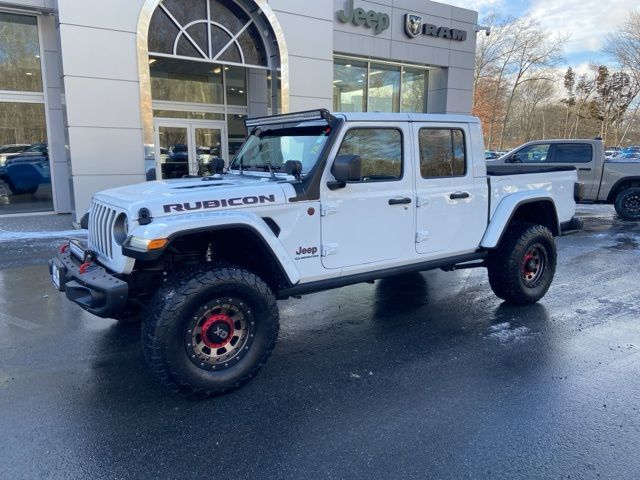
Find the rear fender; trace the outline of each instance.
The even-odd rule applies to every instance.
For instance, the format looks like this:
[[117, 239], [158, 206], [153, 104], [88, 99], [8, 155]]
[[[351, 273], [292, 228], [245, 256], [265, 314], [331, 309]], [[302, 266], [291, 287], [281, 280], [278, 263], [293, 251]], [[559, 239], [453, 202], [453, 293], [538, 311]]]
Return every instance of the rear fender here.
[[[555, 202], [552, 196], [543, 191], [528, 190], [530, 191], [517, 192], [504, 197], [498, 205], [493, 215], [480, 245], [482, 248], [489, 249], [497, 248], [504, 234], [512, 222], [517, 216], [518, 209], [524, 206], [539, 203], [542, 215], [549, 218], [544, 222], [540, 222], [551, 230], [554, 235], [559, 235], [560, 229]], [[545, 215], [546, 211], [550, 215]]]

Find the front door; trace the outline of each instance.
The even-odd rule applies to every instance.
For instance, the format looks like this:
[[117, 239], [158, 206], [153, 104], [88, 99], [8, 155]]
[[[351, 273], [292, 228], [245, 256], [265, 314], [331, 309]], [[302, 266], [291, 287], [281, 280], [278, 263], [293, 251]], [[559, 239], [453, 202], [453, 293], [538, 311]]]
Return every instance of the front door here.
[[[322, 188], [322, 263], [325, 268], [334, 269], [366, 264], [380, 264], [413, 255], [414, 209], [413, 170], [410, 159], [410, 133], [405, 123], [373, 128], [367, 123], [361, 125], [355, 124], [343, 135], [337, 155], [358, 155], [362, 161], [362, 173], [360, 181], [348, 182], [344, 188], [331, 190], [324, 184]], [[332, 180], [332, 176], [328, 173], [324, 180]]]
[[[155, 124], [155, 178], [162, 179], [181, 178], [187, 176], [206, 176], [214, 173], [212, 163], [215, 158], [222, 158], [228, 164], [228, 156], [226, 126], [225, 122], [186, 121], [172, 120], [158, 120]], [[147, 166], [147, 178], [151, 176]]]

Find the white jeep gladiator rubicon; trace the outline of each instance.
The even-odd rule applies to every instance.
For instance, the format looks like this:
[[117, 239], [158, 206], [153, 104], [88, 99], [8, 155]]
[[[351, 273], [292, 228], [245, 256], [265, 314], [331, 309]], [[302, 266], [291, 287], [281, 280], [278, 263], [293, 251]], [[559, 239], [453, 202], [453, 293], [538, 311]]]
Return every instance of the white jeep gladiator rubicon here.
[[53, 283], [78, 305], [97, 316], [127, 321], [142, 320], [142, 345], [148, 364], [165, 385], [192, 396], [205, 397], [233, 390], [254, 377], [273, 349], [279, 330], [278, 300], [416, 271], [481, 267], [488, 269], [489, 283], [497, 296], [512, 304], [533, 304], [546, 294], [556, 269], [555, 237], [574, 225], [575, 195], [580, 190], [574, 167], [524, 167], [519, 171], [497, 166], [487, 171], [481, 127], [477, 119], [469, 116], [417, 114], [335, 113], [321, 110], [247, 120], [248, 138], [226, 173], [202, 178], [185, 178], [116, 188], [97, 193], [81, 224], [90, 231], [86, 242], [71, 238], [49, 263]]

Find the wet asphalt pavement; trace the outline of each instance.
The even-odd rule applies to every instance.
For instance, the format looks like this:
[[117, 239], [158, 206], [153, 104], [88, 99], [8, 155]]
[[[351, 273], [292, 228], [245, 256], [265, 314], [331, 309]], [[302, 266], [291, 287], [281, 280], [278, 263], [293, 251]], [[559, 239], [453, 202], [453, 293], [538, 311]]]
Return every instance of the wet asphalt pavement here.
[[581, 207], [586, 219], [585, 231], [559, 239], [558, 271], [549, 293], [539, 304], [523, 308], [507, 307], [491, 293], [484, 270], [438, 271], [344, 288], [281, 303], [281, 334], [272, 358], [255, 380], [237, 392], [209, 401], [188, 401], [163, 389], [146, 369], [140, 346], [138, 328], [95, 318], [68, 302], [50, 286], [45, 263], [57, 243], [50, 239], [0, 242], [0, 478], [212, 478], [360, 478], [364, 479], [447, 478], [640, 479], [640, 223], [621, 223], [608, 207]]

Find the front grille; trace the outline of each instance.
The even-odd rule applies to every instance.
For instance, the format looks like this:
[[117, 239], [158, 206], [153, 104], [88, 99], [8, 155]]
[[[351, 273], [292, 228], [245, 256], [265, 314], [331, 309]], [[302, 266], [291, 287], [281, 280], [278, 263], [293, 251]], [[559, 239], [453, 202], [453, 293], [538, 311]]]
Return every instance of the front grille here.
[[90, 248], [101, 256], [113, 261], [113, 240], [112, 235], [114, 223], [119, 212], [108, 206], [94, 200], [89, 215], [89, 232], [88, 241]]

